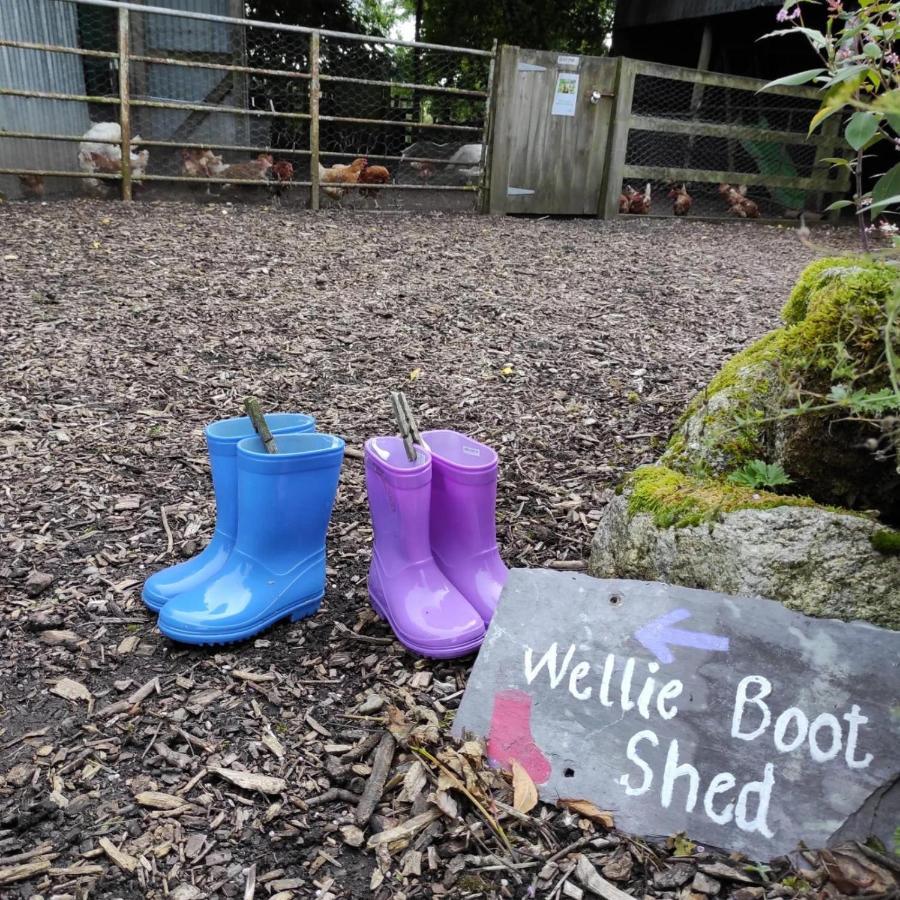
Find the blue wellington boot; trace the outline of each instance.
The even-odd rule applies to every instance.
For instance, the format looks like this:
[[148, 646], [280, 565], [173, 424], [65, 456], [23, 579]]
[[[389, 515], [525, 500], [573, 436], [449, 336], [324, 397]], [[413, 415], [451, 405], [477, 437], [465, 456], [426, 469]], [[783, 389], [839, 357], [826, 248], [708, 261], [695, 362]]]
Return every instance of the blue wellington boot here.
[[324, 595], [326, 533], [337, 489], [344, 448], [344, 440], [326, 433], [289, 434], [278, 438], [278, 454], [267, 454], [258, 437], [242, 440], [237, 447], [237, 535], [231, 555], [212, 579], [180, 594], [164, 605], [159, 618], [159, 630], [171, 639], [190, 644], [223, 644], [242, 640], [289, 616], [293, 622], [316, 612]]
[[[198, 586], [211, 578], [224, 565], [233, 546], [237, 528], [237, 484], [236, 463], [237, 445], [240, 440], [256, 435], [248, 416], [216, 421], [205, 429], [216, 504], [216, 528], [208, 545], [195, 557], [155, 573], [146, 580], [142, 593], [143, 602], [150, 610], [157, 612], [171, 599], [178, 594]], [[264, 416], [273, 435], [314, 432], [316, 419], [308, 415], [293, 413], [272, 413]]]

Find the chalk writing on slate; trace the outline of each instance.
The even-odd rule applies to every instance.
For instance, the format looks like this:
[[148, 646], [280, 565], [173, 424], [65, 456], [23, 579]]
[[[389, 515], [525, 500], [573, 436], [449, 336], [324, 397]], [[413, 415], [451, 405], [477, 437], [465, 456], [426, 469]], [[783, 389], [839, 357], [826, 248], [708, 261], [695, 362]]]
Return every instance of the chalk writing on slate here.
[[598, 579], [544, 570], [513, 570], [471, 676], [453, 730], [483, 736], [492, 763], [506, 767], [514, 757], [530, 772], [544, 800], [587, 799], [612, 812], [619, 829], [648, 836], [686, 832], [692, 839], [766, 860], [791, 850], [802, 840], [809, 848], [876, 834], [891, 848], [900, 811], [900, 634], [865, 624], [808, 618], [763, 598], [736, 597], [656, 583]]

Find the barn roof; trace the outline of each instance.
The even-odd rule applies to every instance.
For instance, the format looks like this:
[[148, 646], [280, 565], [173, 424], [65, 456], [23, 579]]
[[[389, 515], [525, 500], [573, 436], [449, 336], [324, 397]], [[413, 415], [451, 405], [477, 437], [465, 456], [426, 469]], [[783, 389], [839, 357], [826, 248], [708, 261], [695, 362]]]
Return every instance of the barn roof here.
[[782, 0], [618, 0], [616, 6], [615, 29], [631, 28], [667, 22], [716, 16], [763, 7], [777, 7], [782, 5]]

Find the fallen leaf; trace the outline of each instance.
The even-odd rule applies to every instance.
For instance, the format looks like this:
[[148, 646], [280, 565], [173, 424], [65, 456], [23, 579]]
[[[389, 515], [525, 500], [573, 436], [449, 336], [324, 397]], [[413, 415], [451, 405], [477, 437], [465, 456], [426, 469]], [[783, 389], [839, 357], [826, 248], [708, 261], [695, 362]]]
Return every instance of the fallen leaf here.
[[114, 844], [106, 837], [99, 838], [98, 844], [112, 861], [122, 869], [132, 874], [137, 868], [139, 864], [138, 859], [116, 848]]
[[425, 786], [427, 779], [426, 768], [420, 760], [414, 760], [404, 777], [402, 790], [398, 796], [398, 800], [405, 802], [414, 802]]
[[599, 809], [596, 805], [589, 801], [581, 799], [559, 799], [557, 802], [558, 806], [562, 807], [609, 829], [614, 828], [614, 821], [612, 813]]
[[383, 844], [390, 844], [407, 840], [417, 832], [441, 816], [441, 812], [437, 810], [429, 810], [394, 827], [370, 836], [367, 842], [368, 848], [373, 848]]
[[86, 686], [78, 682], [68, 678], [63, 678], [57, 682], [50, 688], [50, 692], [55, 694], [65, 699], [75, 701], [82, 700], [89, 703], [93, 700], [93, 696]]
[[76, 644], [82, 639], [78, 634], [70, 630], [52, 630], [42, 631], [39, 635], [39, 639], [44, 643], [51, 645], [66, 644]]
[[458, 805], [456, 801], [450, 794], [443, 790], [437, 790], [429, 799], [447, 816], [452, 819], [458, 818]]
[[538, 804], [538, 791], [532, 779], [526, 770], [516, 759], [511, 760], [513, 792], [513, 807], [521, 813], [527, 813]]
[[409, 379], [411, 381], [415, 381], [419, 378], [422, 373], [422, 369], [417, 367], [410, 372]]
[[285, 790], [286, 784], [283, 779], [271, 776], [219, 767], [210, 767], [209, 772], [217, 775], [245, 790], [256, 790], [268, 794], [278, 794]]

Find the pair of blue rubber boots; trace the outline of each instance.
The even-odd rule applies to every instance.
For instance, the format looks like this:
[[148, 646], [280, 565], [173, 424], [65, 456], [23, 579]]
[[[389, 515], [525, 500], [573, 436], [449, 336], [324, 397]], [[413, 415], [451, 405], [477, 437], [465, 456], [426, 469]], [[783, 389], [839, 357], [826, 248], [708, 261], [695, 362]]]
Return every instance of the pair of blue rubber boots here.
[[159, 611], [159, 631], [173, 640], [195, 645], [224, 644], [246, 639], [282, 619], [298, 620], [317, 612], [324, 594], [326, 534], [336, 493], [344, 451], [343, 439], [315, 431], [315, 419], [304, 414], [276, 413], [265, 416], [279, 452], [269, 455], [246, 416], [214, 422], [205, 429], [217, 510], [216, 529], [210, 542], [198, 556], [152, 575], [145, 583], [141, 598], [152, 611]]

